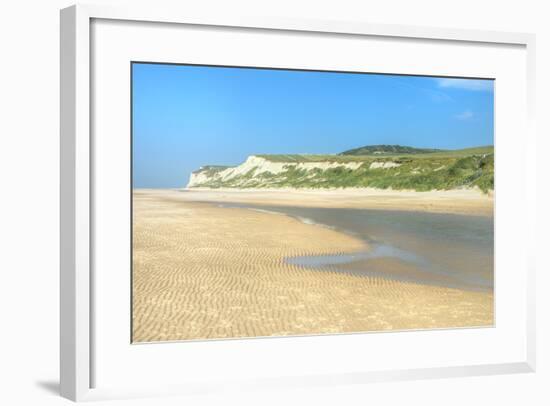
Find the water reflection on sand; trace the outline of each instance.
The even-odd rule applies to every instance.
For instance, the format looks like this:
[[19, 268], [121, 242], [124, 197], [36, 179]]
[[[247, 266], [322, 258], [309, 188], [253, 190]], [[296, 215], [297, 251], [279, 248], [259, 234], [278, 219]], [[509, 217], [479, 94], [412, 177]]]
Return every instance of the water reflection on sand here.
[[[288, 263], [314, 269], [352, 273], [358, 275], [372, 276], [472, 290], [492, 290], [494, 281], [493, 269], [494, 249], [494, 222], [492, 216], [480, 216], [389, 210], [271, 206], [243, 204], [223, 204], [223, 206], [248, 208], [273, 213], [286, 214], [308, 224], [317, 224], [351, 234], [366, 241], [370, 250], [350, 254], [295, 257], [286, 259]], [[385, 258], [394, 260], [384, 267], [383, 262], [372, 260]]]

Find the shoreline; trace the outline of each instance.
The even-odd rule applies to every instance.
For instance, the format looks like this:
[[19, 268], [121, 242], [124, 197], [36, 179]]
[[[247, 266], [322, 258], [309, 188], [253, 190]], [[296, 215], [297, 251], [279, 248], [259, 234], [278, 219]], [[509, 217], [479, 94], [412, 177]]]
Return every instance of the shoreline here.
[[[493, 251], [493, 217], [459, 215], [455, 214], [364, 209], [294, 207], [286, 206], [258, 206], [260, 205], [227, 203], [217, 206], [223, 208], [239, 208], [277, 215], [284, 215], [296, 219], [305, 224], [318, 226], [330, 229], [364, 241], [367, 245], [368, 249], [345, 254], [331, 255], [316, 255], [299, 258], [286, 258], [288, 263], [319, 270], [331, 269], [340, 272], [346, 272], [346, 268], [354, 269], [356, 275], [370, 274], [378, 277], [392, 279], [397, 276], [404, 281], [425, 284], [439, 283], [446, 287], [471, 290], [491, 290], [493, 286], [492, 276], [488, 276], [486, 267], [478, 262], [471, 262], [471, 257]], [[387, 273], [382, 267], [374, 273], [367, 271], [378, 257], [407, 263], [413, 266], [399, 276], [393, 272]], [[424, 243], [439, 252], [451, 254], [444, 241], [449, 242], [449, 238], [453, 239], [452, 253], [462, 255], [461, 265], [441, 262], [441, 257], [420, 248]], [[455, 232], [450, 235], [438, 228], [442, 221]], [[472, 275], [464, 271], [464, 267], [474, 269], [486, 269], [480, 274]], [[414, 235], [414, 242], [407, 240], [406, 236]], [[364, 265], [356, 267], [359, 262]]]
[[238, 203], [271, 206], [287, 206], [341, 208], [374, 209], [457, 214], [487, 216], [494, 216], [494, 192], [487, 194], [475, 189], [456, 189], [445, 191], [426, 191], [428, 192], [386, 190], [367, 188], [327, 189], [293, 189], [289, 188], [273, 189], [244, 189], [222, 188], [218, 189], [198, 188], [184, 188], [182, 189], [134, 189], [135, 192], [141, 191], [157, 195], [171, 195], [172, 198], [184, 201], [198, 201], [220, 203]]

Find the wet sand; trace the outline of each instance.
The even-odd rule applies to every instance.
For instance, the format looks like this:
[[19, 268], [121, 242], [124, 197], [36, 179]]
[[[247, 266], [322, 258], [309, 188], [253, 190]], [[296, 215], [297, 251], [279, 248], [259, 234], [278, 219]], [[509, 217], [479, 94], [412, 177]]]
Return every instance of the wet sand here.
[[[242, 194], [225, 191], [184, 193], [172, 190], [134, 190], [133, 205], [133, 342], [297, 335], [412, 329], [487, 326], [493, 324], [493, 289], [478, 290], [450, 287], [443, 276], [431, 284], [414, 281], [420, 270], [395, 258], [378, 258], [369, 260], [372, 273], [357, 276], [354, 267], [363, 266], [360, 262], [343, 265], [351, 272], [342, 272], [342, 265], [328, 265], [322, 271], [302, 265], [289, 263], [288, 258], [311, 256], [351, 254], [372, 249], [364, 239], [316, 224], [307, 224], [291, 216], [237, 207], [220, 207], [220, 203], [243, 200]], [[272, 205], [308, 204], [317, 207], [352, 204], [357, 205], [362, 198], [338, 199], [332, 200], [323, 195], [306, 199], [302, 193], [292, 196], [279, 191], [278, 195], [268, 192], [269, 197], [246, 192], [246, 200]], [[471, 213], [491, 212], [486, 202], [479, 203], [469, 195], [461, 207], [459, 199], [454, 208]], [[424, 196], [415, 208], [427, 205], [439, 213], [453, 200], [441, 197], [435, 204]], [[405, 279], [402, 275], [413, 276], [413, 282]]]

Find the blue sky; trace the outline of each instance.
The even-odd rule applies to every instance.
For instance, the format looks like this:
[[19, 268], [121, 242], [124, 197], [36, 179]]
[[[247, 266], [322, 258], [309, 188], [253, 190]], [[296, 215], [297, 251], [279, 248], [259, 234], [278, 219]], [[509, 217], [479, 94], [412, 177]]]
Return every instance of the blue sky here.
[[450, 149], [493, 144], [493, 80], [459, 79], [387, 75], [214, 67], [133, 63], [133, 186], [154, 188], [181, 187], [186, 185], [191, 172], [204, 165], [237, 165], [253, 154], [268, 153], [338, 153], [348, 149], [370, 144], [393, 144]]

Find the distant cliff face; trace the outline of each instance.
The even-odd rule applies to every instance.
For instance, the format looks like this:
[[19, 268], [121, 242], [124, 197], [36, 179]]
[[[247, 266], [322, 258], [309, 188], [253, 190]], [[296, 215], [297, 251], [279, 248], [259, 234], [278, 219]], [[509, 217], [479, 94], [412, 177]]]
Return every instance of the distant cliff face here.
[[362, 188], [360, 187], [402, 189], [422, 191], [477, 187], [484, 191], [492, 190], [494, 181], [494, 160], [493, 147], [480, 147], [471, 149], [451, 151], [427, 150], [433, 152], [421, 153], [386, 155], [382, 156], [376, 151], [368, 155], [255, 155], [248, 157], [244, 163], [234, 167], [220, 166], [204, 166], [191, 174], [187, 188], [328, 188]]
[[363, 162], [356, 162], [342, 163], [325, 161], [313, 162], [282, 162], [272, 161], [260, 156], [249, 156], [243, 164], [235, 167], [217, 167], [221, 169], [209, 166], [203, 167], [191, 174], [187, 188], [199, 187], [264, 187], [275, 186], [286, 178], [289, 172], [300, 171], [324, 171], [331, 168], [336, 168], [357, 169]]

